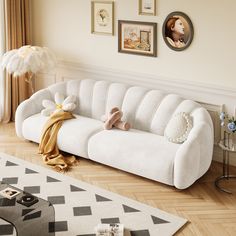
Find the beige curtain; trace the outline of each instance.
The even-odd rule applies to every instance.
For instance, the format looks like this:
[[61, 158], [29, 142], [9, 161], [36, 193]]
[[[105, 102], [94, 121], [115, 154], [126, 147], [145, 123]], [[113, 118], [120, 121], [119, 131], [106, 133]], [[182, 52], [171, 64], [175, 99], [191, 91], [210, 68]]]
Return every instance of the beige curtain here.
[[[31, 29], [30, 24], [31, 20], [30, 13], [30, 0], [5, 0], [5, 17], [6, 51], [21, 47], [22, 46], [31, 44]], [[24, 76], [18, 77], [17, 78], [7, 74], [5, 79], [4, 88], [5, 95], [4, 107], [3, 122], [9, 122], [10, 120], [14, 120], [16, 108], [23, 100], [27, 99], [30, 95], [30, 88], [29, 84], [25, 81]]]
[[[0, 3], [0, 57], [2, 57], [5, 51], [5, 36], [4, 21], [5, 23], [4, 14], [4, 1], [1, 0]], [[3, 117], [3, 113], [4, 93], [4, 81], [5, 73], [3, 71], [1, 65], [0, 67], [0, 122], [1, 122]]]

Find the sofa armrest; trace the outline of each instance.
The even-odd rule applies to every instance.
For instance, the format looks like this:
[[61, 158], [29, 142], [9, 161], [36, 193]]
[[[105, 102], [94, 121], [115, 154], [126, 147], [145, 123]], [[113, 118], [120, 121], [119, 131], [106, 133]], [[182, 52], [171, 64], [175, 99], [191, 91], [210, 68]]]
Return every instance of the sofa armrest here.
[[23, 137], [22, 128], [22, 127], [24, 120], [33, 115], [41, 112], [42, 108], [43, 110], [42, 101], [45, 99], [52, 99], [52, 97], [50, 92], [48, 89], [44, 89], [39, 91], [34, 94], [28, 99], [22, 102], [17, 108], [15, 118], [15, 127], [17, 136], [22, 137]]
[[189, 135], [187, 140], [181, 145], [177, 152], [175, 157], [174, 172], [174, 185], [179, 189], [184, 189], [190, 186], [208, 170], [210, 166], [212, 159], [213, 148], [214, 140], [212, 128], [208, 123], [202, 122], [195, 125], [191, 131]]

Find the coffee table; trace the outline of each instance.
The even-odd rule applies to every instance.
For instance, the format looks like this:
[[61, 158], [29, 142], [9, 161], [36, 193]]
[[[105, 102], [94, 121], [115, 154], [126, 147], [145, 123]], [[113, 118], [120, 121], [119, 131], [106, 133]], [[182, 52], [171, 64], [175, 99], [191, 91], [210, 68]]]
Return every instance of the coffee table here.
[[17, 188], [5, 183], [0, 181], [0, 191], [9, 187], [15, 189], [21, 193], [11, 199], [5, 197], [0, 195], [0, 218], [12, 224], [15, 228], [18, 236], [54, 236], [55, 234], [54, 226], [55, 218], [55, 211], [53, 205], [49, 202], [43, 199], [34, 196], [39, 201], [30, 206], [26, 206], [21, 204], [17, 202], [24, 196], [33, 196], [32, 194], [23, 191]]

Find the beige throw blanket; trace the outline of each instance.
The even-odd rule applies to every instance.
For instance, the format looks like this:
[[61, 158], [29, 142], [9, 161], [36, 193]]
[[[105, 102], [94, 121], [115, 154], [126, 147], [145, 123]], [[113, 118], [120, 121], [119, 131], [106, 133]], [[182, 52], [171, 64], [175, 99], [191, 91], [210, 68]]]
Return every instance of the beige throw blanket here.
[[39, 146], [39, 153], [42, 154], [44, 162], [49, 165], [53, 166], [57, 171], [67, 171], [70, 167], [71, 165], [76, 164], [77, 161], [75, 157], [73, 156], [68, 157], [64, 157], [59, 151], [57, 144], [57, 135], [59, 130], [62, 125], [63, 121], [66, 120], [74, 118], [74, 116], [69, 112], [60, 111], [51, 115], [50, 119], [47, 121], [42, 132], [42, 133]]

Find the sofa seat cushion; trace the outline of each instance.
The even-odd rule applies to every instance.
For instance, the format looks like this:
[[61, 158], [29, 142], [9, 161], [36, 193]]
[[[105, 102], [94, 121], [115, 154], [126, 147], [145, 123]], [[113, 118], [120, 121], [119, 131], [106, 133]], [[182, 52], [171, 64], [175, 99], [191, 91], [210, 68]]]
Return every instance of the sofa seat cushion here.
[[[63, 124], [58, 133], [57, 142], [59, 149], [64, 151], [70, 153], [87, 158], [88, 158], [88, 154], [87, 150], [89, 138], [98, 132], [103, 130], [103, 122], [93, 119], [81, 116], [75, 115], [77, 119], [72, 119], [64, 121]], [[40, 141], [41, 133], [45, 123], [50, 118], [40, 115], [42, 114], [37, 114], [27, 118], [23, 123], [23, 136], [27, 139], [39, 143]]]
[[173, 175], [175, 156], [177, 150], [180, 146], [180, 144], [172, 143], [168, 142], [164, 137], [146, 132], [133, 129], [127, 132], [115, 129], [110, 130], [104, 130], [91, 137], [88, 144], [88, 152], [89, 158], [95, 161], [129, 172], [168, 184], [173, 185]]

